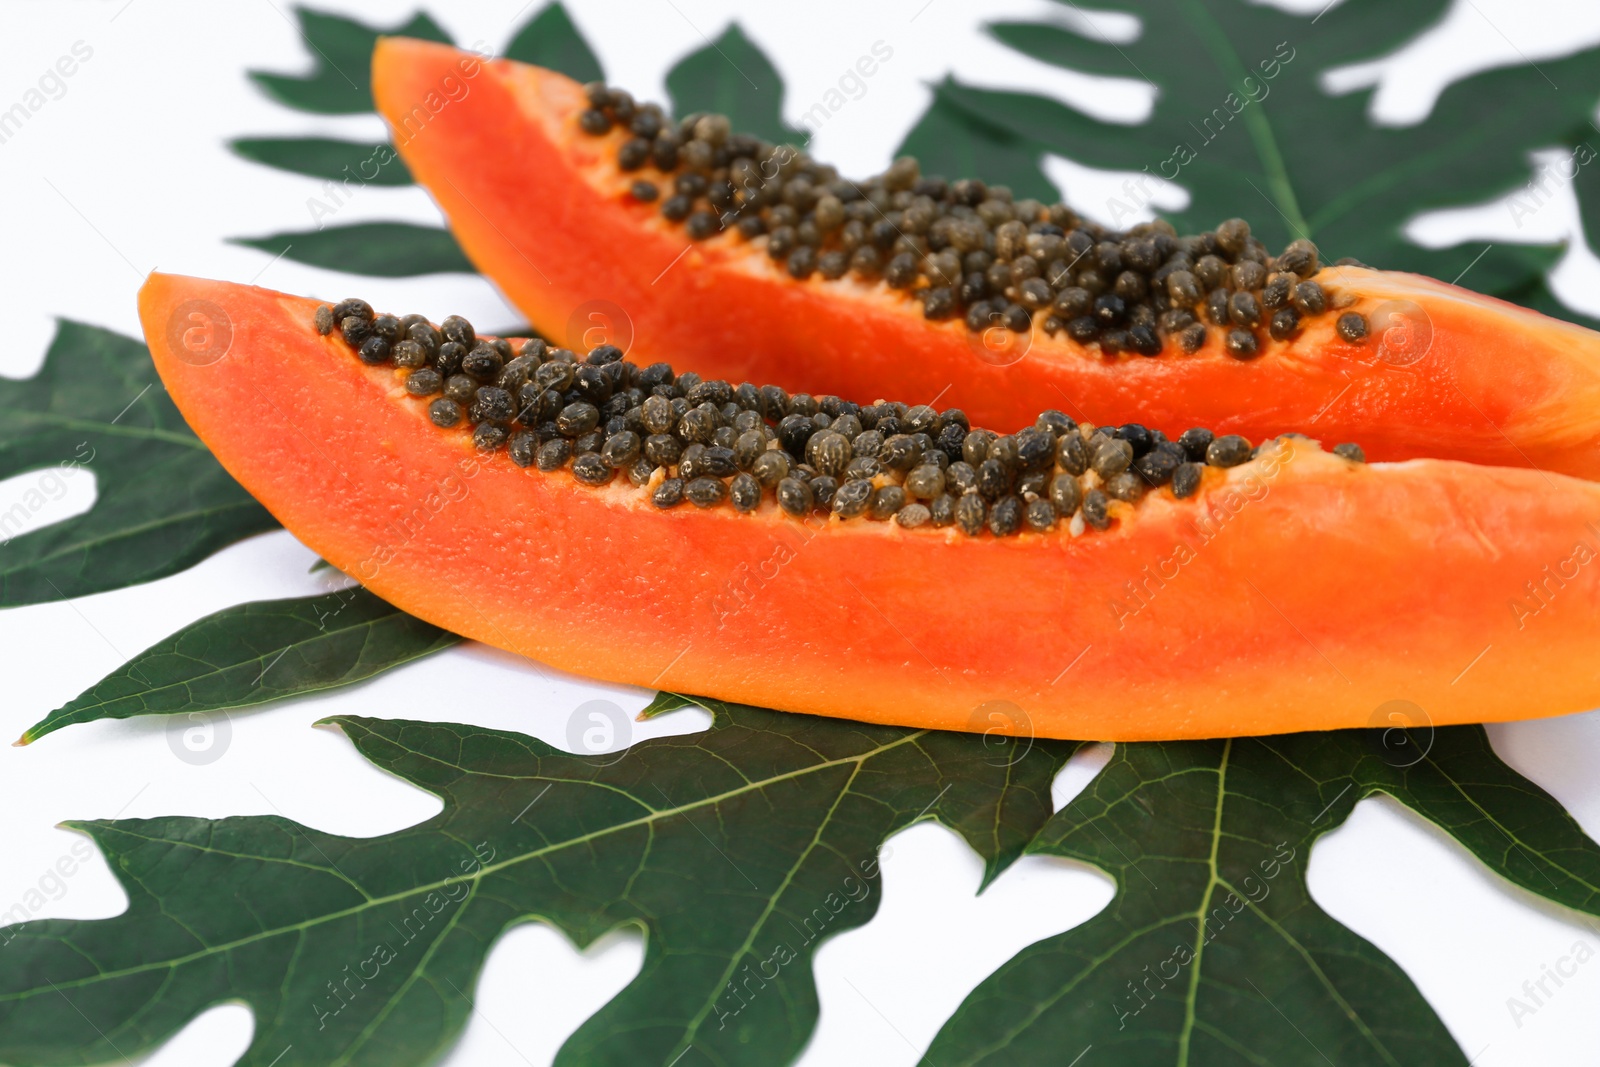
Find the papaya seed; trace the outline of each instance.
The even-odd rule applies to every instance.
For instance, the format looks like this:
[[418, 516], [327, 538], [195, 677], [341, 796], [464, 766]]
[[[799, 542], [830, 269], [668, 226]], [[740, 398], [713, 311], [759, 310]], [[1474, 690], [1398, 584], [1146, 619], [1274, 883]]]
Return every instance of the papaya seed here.
[[1365, 316], [1355, 312], [1346, 312], [1339, 317], [1336, 323], [1336, 330], [1340, 338], [1349, 343], [1355, 344], [1364, 342], [1367, 338], [1369, 333], [1369, 325]]

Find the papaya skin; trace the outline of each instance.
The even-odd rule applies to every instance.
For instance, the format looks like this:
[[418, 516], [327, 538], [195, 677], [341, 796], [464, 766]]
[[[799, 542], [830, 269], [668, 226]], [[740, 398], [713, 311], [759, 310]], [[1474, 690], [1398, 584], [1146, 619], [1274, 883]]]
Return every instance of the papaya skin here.
[[[1286, 438], [1241, 467], [1208, 470], [1198, 497], [1178, 502], [1166, 488], [1117, 509], [1111, 529], [1072, 537], [1065, 529], [1000, 538], [875, 522], [788, 518], [770, 498], [749, 515], [727, 508], [658, 510], [626, 482], [597, 489], [473, 450], [468, 430], [439, 431], [402, 387], [404, 370], [362, 365], [340, 338], [314, 332], [315, 301], [254, 287], [155, 273], [140, 290], [139, 310], [157, 370], [186, 419], [228, 470], [310, 549], [397, 606], [455, 632], [560, 668], [613, 681], [797, 711], [909, 726], [1118, 741], [1197, 738], [1393, 724], [1379, 709], [1409, 700], [1432, 725], [1515, 719], [1591, 709], [1600, 695], [1600, 485], [1564, 476], [1435, 460], [1363, 466]], [[183, 328], [195, 306], [231, 324], [221, 358], [195, 359]]]
[[[625, 174], [612, 163], [624, 131], [593, 138], [579, 130], [575, 117], [587, 105], [580, 86], [559, 73], [506, 60], [484, 61], [439, 44], [395, 38], [379, 40], [373, 62], [373, 93], [407, 165], [440, 205], [467, 255], [544, 334], [578, 348], [576, 334], [596, 323], [632, 333], [630, 357], [642, 365], [657, 360], [730, 381], [772, 382], [799, 391], [872, 400], [885, 396], [964, 409], [975, 423], [1006, 433], [1029, 423], [1042, 407], [1056, 407], [1080, 421], [1114, 425], [1134, 419], [1173, 436], [1196, 424], [1258, 440], [1293, 428], [1332, 443], [1358, 441], [1374, 461], [1434, 457], [1600, 478], [1600, 334], [1421, 276], [1346, 267], [1326, 267], [1316, 279], [1348, 304], [1310, 319], [1294, 340], [1274, 342], [1261, 330], [1262, 355], [1246, 363], [1228, 356], [1216, 329], [1198, 354], [1183, 356], [1171, 342], [1158, 358], [1108, 356], [1037, 328], [1021, 361], [999, 367], [981, 357], [983, 342], [960, 321], [927, 322], [918, 304], [878, 283], [794, 279], [731, 228], [698, 244], [627, 192], [635, 179], [663, 180], [653, 168]], [[1334, 324], [1343, 310], [1368, 314], [1376, 328], [1360, 345], [1341, 341]], [[448, 77], [461, 93], [433, 113]]]

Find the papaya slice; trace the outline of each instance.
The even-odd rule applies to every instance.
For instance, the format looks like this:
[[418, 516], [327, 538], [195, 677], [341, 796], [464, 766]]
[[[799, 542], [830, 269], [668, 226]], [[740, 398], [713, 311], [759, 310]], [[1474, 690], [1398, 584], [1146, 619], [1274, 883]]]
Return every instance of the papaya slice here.
[[971, 429], [959, 412], [756, 389], [635, 364], [606, 344], [583, 356], [544, 343], [479, 339], [465, 321], [379, 316], [358, 300], [331, 307], [266, 289], [156, 273], [142, 287], [138, 307], [157, 370], [185, 417], [222, 463], [311, 549], [385, 599], [437, 625], [550, 665], [612, 681], [880, 723], [1125, 741], [1227, 736], [1372, 725], [1400, 703], [1433, 724], [1504, 720], [1590, 709], [1600, 694], [1600, 484], [1555, 474], [1437, 460], [1365, 464], [1354, 447], [1325, 453], [1311, 439], [1289, 435], [1256, 444], [1197, 431], [1174, 441], [1139, 425], [1098, 429], [1051, 410], [1006, 438]]
[[384, 38], [373, 56], [373, 91], [402, 157], [441, 206], [467, 255], [544, 334], [574, 347], [610, 336], [643, 362], [662, 360], [731, 381], [767, 381], [820, 394], [934, 400], [965, 409], [979, 424], [1012, 432], [1049, 404], [1088, 422], [1116, 422], [1132, 413], [1171, 436], [1194, 424], [1258, 439], [1291, 427], [1334, 441], [1359, 438], [1375, 461], [1431, 457], [1600, 477], [1600, 334], [1437, 281], [1348, 264], [1325, 266], [1303, 241], [1272, 257], [1237, 219], [1208, 234], [1179, 238], [1161, 222], [1114, 234], [1060, 206], [1013, 200], [1007, 190], [922, 176], [911, 159], [864, 183], [848, 182], [800, 152], [733, 135], [717, 116], [690, 116], [680, 124], [616, 91], [508, 60], [485, 61], [433, 42]]

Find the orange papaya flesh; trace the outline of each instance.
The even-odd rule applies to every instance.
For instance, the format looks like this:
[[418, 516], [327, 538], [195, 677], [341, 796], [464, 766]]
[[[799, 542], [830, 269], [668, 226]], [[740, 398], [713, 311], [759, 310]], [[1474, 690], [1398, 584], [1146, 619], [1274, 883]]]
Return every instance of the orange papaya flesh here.
[[[892, 395], [962, 408], [979, 424], [1011, 432], [1048, 403], [1085, 422], [1112, 423], [1136, 413], [1143, 423], [1174, 436], [1194, 424], [1258, 439], [1291, 427], [1331, 441], [1361, 440], [1374, 461], [1429, 457], [1600, 476], [1600, 334], [1427, 278], [1346, 265], [1321, 267], [1311, 279], [1327, 294], [1327, 311], [1306, 316], [1286, 339], [1274, 339], [1264, 289], [1251, 292], [1261, 316], [1253, 359], [1228, 354], [1237, 325], [1201, 327], [1207, 341], [1187, 355], [1173, 332], [1153, 358], [1071, 340], [1052, 307], [1032, 313], [1022, 334], [991, 324], [975, 332], [961, 316], [932, 321], [912, 294], [860, 276], [795, 278], [769, 255], [772, 236], [744, 237], [737, 224], [757, 209], [709, 217], [723, 229], [697, 241], [661, 214], [676, 176], [649, 163], [625, 172], [617, 158], [633, 135], [618, 124], [599, 137], [581, 127], [591, 103], [584, 89], [559, 73], [510, 61], [483, 61], [440, 44], [384, 38], [373, 56], [373, 93], [407, 165], [438, 201], [465, 251], [541, 332], [573, 347], [613, 339], [641, 363], [660, 360], [727, 380], [771, 381], [795, 390], [863, 398]], [[1303, 250], [1241, 252], [1273, 267], [1305, 264]], [[1064, 209], [1039, 207], [1042, 215], [1108, 236]], [[630, 191], [640, 179], [652, 183], [662, 199], [644, 203]], [[1339, 324], [1350, 315], [1366, 336], [1350, 341]], [[1155, 238], [1163, 223], [1114, 236]], [[1205, 323], [1204, 294], [1192, 313]], [[933, 288], [922, 275], [917, 294]]]
[[1167, 486], [1113, 509], [1109, 529], [969, 536], [952, 528], [786, 515], [769, 495], [753, 510], [653, 507], [650, 484], [581, 485], [570, 471], [518, 467], [505, 448], [480, 453], [466, 427], [438, 429], [405, 384], [413, 370], [362, 364], [339, 332], [318, 336], [318, 303], [264, 289], [157, 273], [140, 290], [140, 314], [156, 365], [175, 402], [218, 459], [312, 550], [399, 607], [469, 637], [587, 676], [799, 711], [911, 726], [1115, 740], [1176, 739], [1391, 724], [1394, 707], [1435, 726], [1573, 712], [1600, 702], [1600, 485], [1560, 475], [1436, 460], [1362, 465], [1290, 436], [1266, 443], [1248, 463], [1206, 471], [1198, 492], [1180, 501]]

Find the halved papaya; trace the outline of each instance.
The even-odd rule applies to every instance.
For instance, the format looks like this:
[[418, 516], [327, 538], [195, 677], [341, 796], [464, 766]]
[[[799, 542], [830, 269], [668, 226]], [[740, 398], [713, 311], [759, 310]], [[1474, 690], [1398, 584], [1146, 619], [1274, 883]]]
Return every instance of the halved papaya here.
[[[265, 289], [155, 273], [140, 291], [140, 315], [159, 374], [190, 424], [227, 468], [311, 549], [397, 606], [466, 636], [584, 675], [787, 709], [901, 725], [1116, 740], [1226, 736], [1369, 725], [1399, 700], [1436, 725], [1575, 712], [1600, 702], [1600, 485], [1566, 476], [1437, 460], [1366, 464], [1352, 448], [1333, 455], [1293, 435], [1259, 444], [1193, 433], [1176, 442], [1135, 425], [1101, 430], [1046, 411], [1033, 428], [1003, 439], [968, 429], [956, 412], [744, 389], [628, 362], [610, 345], [580, 357], [534, 340], [518, 346], [477, 338], [467, 323], [378, 316], [357, 300], [332, 307]], [[1128, 492], [1133, 473], [1159, 486]]]
[[[849, 182], [800, 153], [734, 135], [713, 115], [675, 122], [621, 92], [579, 85], [556, 72], [415, 40], [383, 39], [373, 59], [374, 96], [412, 173], [435, 196], [467, 254], [546, 335], [568, 344], [620, 334], [642, 361], [663, 360], [735, 382], [746, 379], [859, 398], [941, 399], [1000, 431], [1016, 430], [1048, 403], [1089, 422], [1114, 422], [1136, 411], [1144, 423], [1173, 435], [1194, 424], [1258, 439], [1290, 427], [1335, 440], [1359, 438], [1376, 461], [1431, 456], [1600, 477], [1600, 334], [1430, 279], [1345, 265], [1324, 266], [1303, 246], [1272, 257], [1234, 219], [1214, 233], [1179, 239], [1160, 223], [1113, 234], [1056, 205], [1016, 202], [1002, 189], [920, 176], [910, 161], [867, 183]], [[1304, 279], [1322, 291], [1297, 300], [1292, 287]]]

